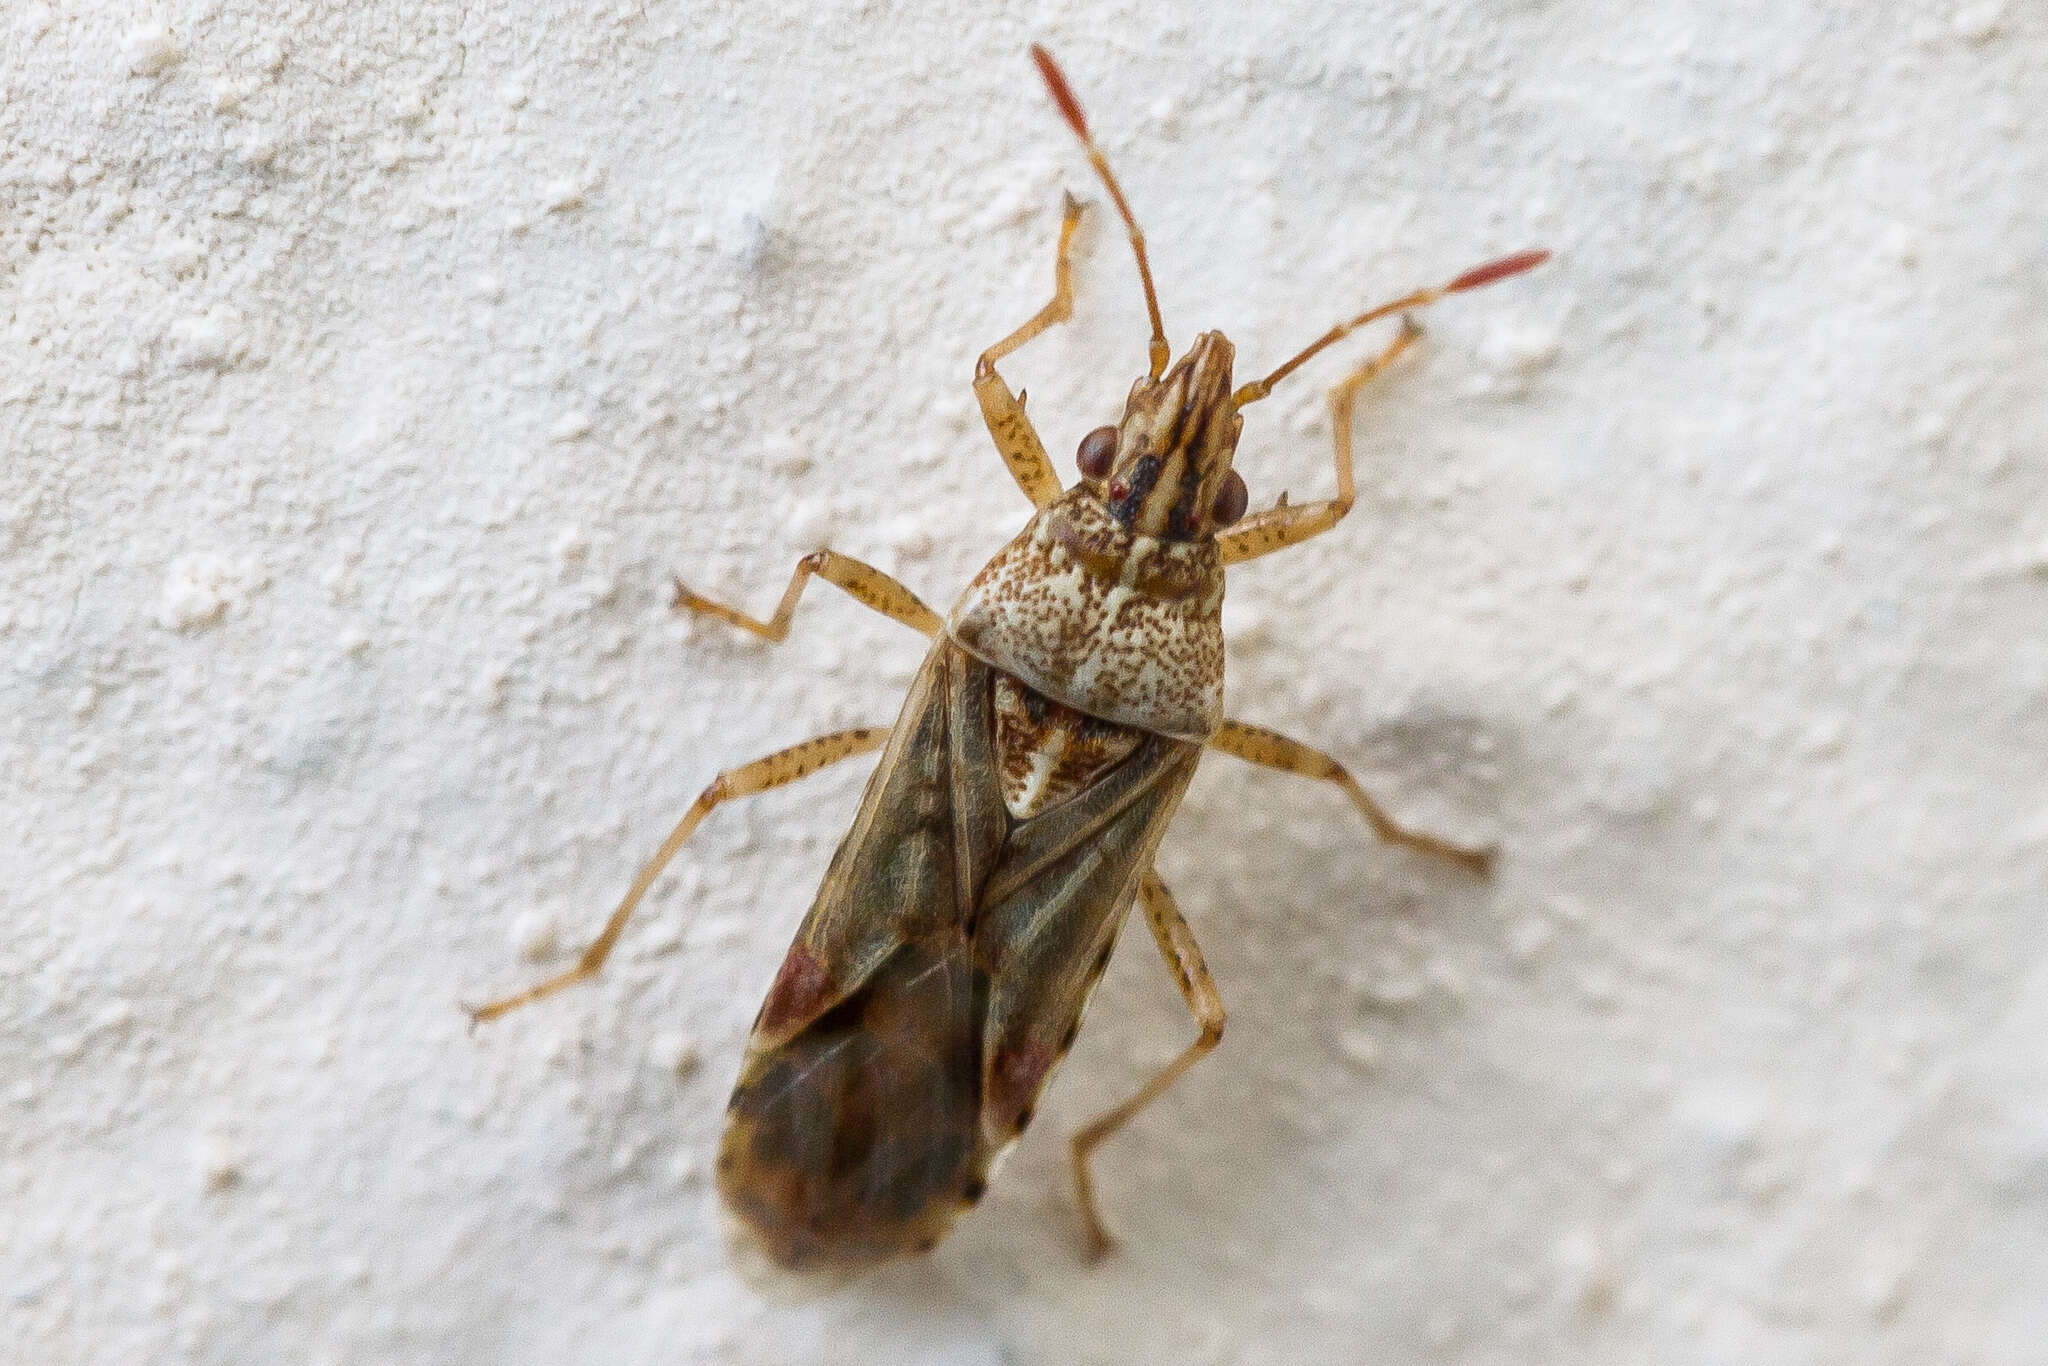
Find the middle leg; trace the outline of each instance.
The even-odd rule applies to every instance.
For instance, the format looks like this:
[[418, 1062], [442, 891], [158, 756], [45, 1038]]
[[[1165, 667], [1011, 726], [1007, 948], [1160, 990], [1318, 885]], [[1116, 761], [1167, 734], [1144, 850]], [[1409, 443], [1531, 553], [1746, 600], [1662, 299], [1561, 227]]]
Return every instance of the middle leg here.
[[889, 727], [864, 727], [826, 734], [721, 773], [702, 791], [651, 859], [645, 864], [595, 940], [582, 953], [574, 966], [529, 988], [480, 1006], [464, 1007], [474, 1025], [492, 1020], [514, 1009], [596, 976], [613, 950], [634, 910], [656, 879], [701, 822], [718, 805], [736, 798], [755, 795], [792, 783], [840, 761], [884, 747], [891, 735]]
[[863, 562], [830, 550], [819, 550], [802, 557], [772, 617], [764, 622], [693, 592], [676, 578], [671, 607], [712, 616], [770, 641], [779, 642], [787, 638], [793, 614], [807, 581], [815, 573], [869, 607], [932, 638], [942, 627], [941, 618], [900, 582]]
[[1399, 825], [1356, 781], [1340, 762], [1331, 756], [1264, 727], [1226, 720], [1209, 743], [1212, 748], [1260, 766], [1333, 783], [1340, 787], [1379, 837], [1459, 864], [1474, 873], [1485, 874], [1490, 868], [1494, 851], [1466, 848]]

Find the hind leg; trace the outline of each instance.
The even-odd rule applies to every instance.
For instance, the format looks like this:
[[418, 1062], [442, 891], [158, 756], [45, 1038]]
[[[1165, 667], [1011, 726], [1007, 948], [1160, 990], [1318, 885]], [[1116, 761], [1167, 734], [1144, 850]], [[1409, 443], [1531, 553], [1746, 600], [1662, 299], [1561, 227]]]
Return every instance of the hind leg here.
[[1156, 942], [1200, 1030], [1199, 1036], [1131, 1098], [1094, 1119], [1072, 1137], [1071, 1152], [1077, 1201], [1085, 1226], [1088, 1259], [1098, 1260], [1116, 1245], [1101, 1219], [1089, 1163], [1094, 1149], [1122, 1128], [1214, 1048], [1222, 1037], [1227, 1013], [1192, 932], [1156, 871], [1146, 872], [1138, 897]]

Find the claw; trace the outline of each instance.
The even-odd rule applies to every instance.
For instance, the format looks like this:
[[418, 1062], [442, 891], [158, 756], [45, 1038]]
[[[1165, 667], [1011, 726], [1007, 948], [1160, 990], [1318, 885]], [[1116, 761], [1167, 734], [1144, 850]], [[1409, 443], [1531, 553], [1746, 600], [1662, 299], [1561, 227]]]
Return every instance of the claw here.
[[1118, 1250], [1118, 1241], [1099, 1227], [1091, 1227], [1088, 1232], [1087, 1242], [1083, 1255], [1084, 1262], [1091, 1266], [1099, 1265]]

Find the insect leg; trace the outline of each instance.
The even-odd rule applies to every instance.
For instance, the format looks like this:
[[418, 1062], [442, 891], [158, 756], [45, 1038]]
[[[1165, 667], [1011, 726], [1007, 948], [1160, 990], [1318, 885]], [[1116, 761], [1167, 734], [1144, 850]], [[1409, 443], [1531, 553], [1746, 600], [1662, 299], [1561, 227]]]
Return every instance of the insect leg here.
[[1250, 515], [1216, 538], [1223, 564], [1240, 563], [1298, 544], [1332, 528], [1349, 512], [1354, 502], [1352, 417], [1357, 393], [1420, 337], [1422, 329], [1404, 317], [1402, 331], [1389, 345], [1332, 389], [1330, 399], [1333, 427], [1337, 495], [1336, 499], [1296, 505], [1282, 504]]
[[1221, 999], [1190, 927], [1180, 913], [1168, 888], [1154, 871], [1148, 870], [1140, 886], [1139, 899], [1154, 937], [1201, 1032], [1198, 1038], [1129, 1100], [1093, 1120], [1073, 1136], [1071, 1147], [1077, 1203], [1086, 1226], [1089, 1258], [1098, 1258], [1113, 1249], [1114, 1241], [1101, 1220], [1089, 1167], [1092, 1151], [1134, 1117], [1220, 1042], [1227, 1017]]
[[465, 1008], [473, 1023], [485, 1022], [597, 974], [615, 946], [629, 918], [651, 885], [706, 815], [723, 801], [758, 794], [793, 782], [837, 762], [882, 748], [891, 733], [888, 727], [867, 727], [834, 732], [777, 752], [719, 774], [698, 796], [652, 858], [645, 864], [601, 932], [571, 968], [518, 993], [483, 1005]]
[[1445, 297], [1488, 286], [1543, 264], [1551, 254], [1545, 250], [1530, 250], [1506, 256], [1467, 271], [1441, 286], [1414, 291], [1337, 324], [1265, 377], [1242, 386], [1231, 396], [1238, 409], [1268, 397], [1274, 386], [1315, 355], [1371, 322], [1398, 314], [1404, 319], [1401, 334], [1382, 352], [1331, 390], [1338, 485], [1337, 499], [1295, 508], [1280, 505], [1243, 520], [1217, 540], [1225, 565], [1252, 559], [1304, 541], [1333, 527], [1352, 507], [1351, 415], [1356, 392], [1380, 372], [1420, 334], [1408, 313]]
[[1342, 789], [1379, 837], [1459, 864], [1481, 875], [1489, 871], [1494, 851], [1465, 848], [1399, 825], [1356, 781], [1337, 759], [1263, 727], [1226, 720], [1209, 742], [1210, 747], [1259, 766], [1334, 783]]
[[1070, 257], [1072, 240], [1083, 211], [1083, 204], [1068, 193], [1064, 197], [1062, 221], [1056, 247], [1054, 293], [1052, 299], [1021, 326], [983, 352], [976, 363], [977, 379], [992, 372], [997, 361], [1014, 352], [1052, 326], [1068, 320], [1072, 314], [1073, 285]]
[[932, 638], [942, 627], [942, 619], [900, 582], [860, 561], [833, 551], [820, 549], [801, 558], [772, 617], [765, 622], [698, 595], [676, 578], [671, 607], [710, 615], [776, 643], [787, 638], [792, 617], [807, 580], [814, 574], [837, 586], [863, 604]]
[[1065, 201], [1055, 260], [1055, 288], [1053, 298], [1024, 324], [981, 354], [978, 360], [973, 387], [991, 437], [1015, 481], [1036, 506], [1045, 507], [1061, 494], [1061, 483], [1038, 436], [1025, 414], [1023, 398], [1013, 395], [994, 364], [1052, 326], [1071, 317], [1073, 289], [1070, 256], [1071, 243], [1083, 206], [1069, 194]]

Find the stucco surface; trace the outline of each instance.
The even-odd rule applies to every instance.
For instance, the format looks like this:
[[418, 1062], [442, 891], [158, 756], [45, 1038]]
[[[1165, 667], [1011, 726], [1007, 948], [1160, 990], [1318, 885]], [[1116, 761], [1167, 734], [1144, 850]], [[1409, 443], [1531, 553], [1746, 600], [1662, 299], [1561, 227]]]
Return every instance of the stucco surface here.
[[[0, 6], [0, 1078], [0, 1359], [12, 1362], [2038, 1362], [2048, 1355], [2048, 322], [2048, 20], [2036, 4], [1046, 4], [80, 3]], [[1121, 1255], [1081, 1265], [1061, 1139], [1193, 1036], [1145, 934], [1129, 935], [1034, 1128], [974, 1214], [935, 1256], [808, 1305], [758, 1301], [726, 1267], [707, 1169], [747, 1023], [859, 793], [862, 764], [717, 813], [661, 882], [604, 979], [470, 1035], [458, 1007], [562, 966], [717, 769], [832, 727], [889, 719], [922, 648], [914, 635], [818, 588], [775, 648], [669, 614], [669, 576], [765, 613], [799, 554], [827, 544], [889, 569], [943, 607], [1026, 514], [978, 424], [971, 359], [1044, 299], [1062, 188], [1102, 199], [1024, 59], [1033, 39], [1061, 54], [1149, 232], [1170, 336], [1224, 328], [1249, 374], [1366, 304], [1529, 245], [1557, 252], [1543, 270], [1431, 311], [1428, 339], [1361, 404], [1359, 509], [1332, 535], [1231, 577], [1229, 709], [1329, 747], [1409, 821], [1502, 848], [1490, 882], [1375, 844], [1336, 792], [1209, 759], [1160, 857], [1232, 1011], [1223, 1048], [1107, 1152], [1100, 1169]], [[1097, 215], [1080, 237], [1078, 317], [1010, 363], [1063, 471], [1143, 365], [1143, 311], [1122, 239]], [[1330, 488], [1327, 391], [1364, 337], [1251, 410], [1239, 462], [1257, 504]]]

